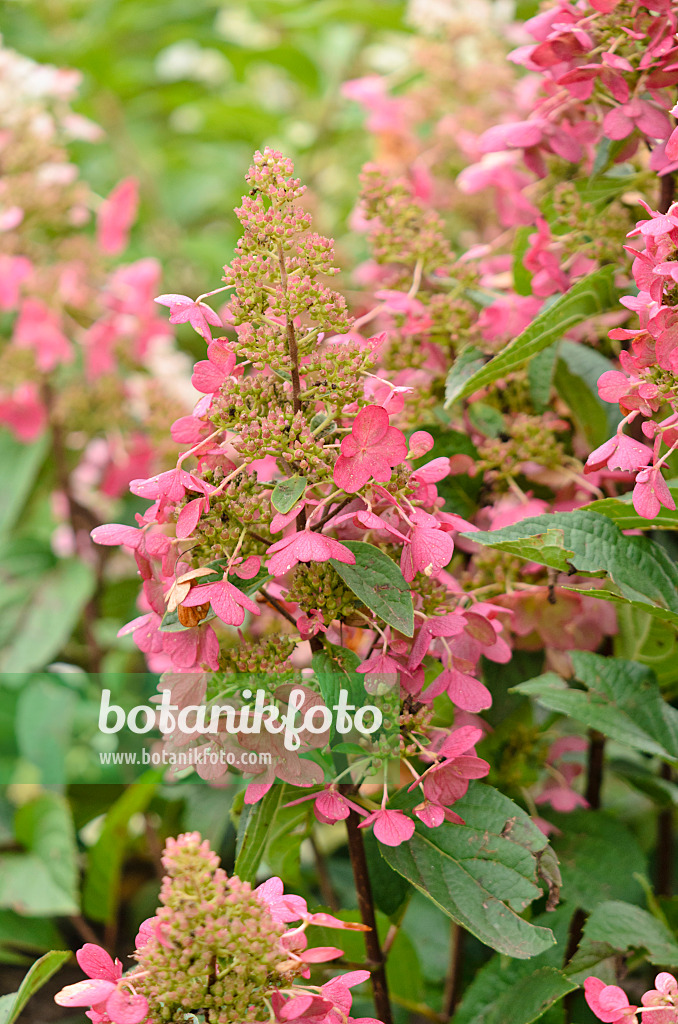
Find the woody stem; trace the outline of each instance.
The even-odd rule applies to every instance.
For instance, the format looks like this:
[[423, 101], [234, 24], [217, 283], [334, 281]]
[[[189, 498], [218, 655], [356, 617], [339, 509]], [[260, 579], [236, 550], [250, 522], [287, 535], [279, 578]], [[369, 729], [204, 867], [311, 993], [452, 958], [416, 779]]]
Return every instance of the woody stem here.
[[[356, 811], [351, 810], [346, 821], [347, 827], [349, 854], [355, 882], [359, 909], [362, 921], [370, 930], [365, 933], [365, 944], [368, 958], [374, 966], [371, 975], [371, 980], [377, 1017], [385, 1024], [392, 1024], [392, 1018], [385, 969], [385, 958], [381, 948], [377, 929], [376, 918], [362, 834], [359, 829], [360, 817]], [[353, 787], [348, 785], [347, 789], [351, 792]]]

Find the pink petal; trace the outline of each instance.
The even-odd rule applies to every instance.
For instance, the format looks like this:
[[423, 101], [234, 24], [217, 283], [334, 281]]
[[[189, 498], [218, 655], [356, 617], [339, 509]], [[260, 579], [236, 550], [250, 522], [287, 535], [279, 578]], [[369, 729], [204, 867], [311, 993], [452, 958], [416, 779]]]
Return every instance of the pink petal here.
[[148, 1002], [144, 996], [139, 994], [133, 994], [125, 989], [116, 989], [107, 1000], [106, 1007], [106, 1013], [115, 1024], [139, 1024], [147, 1017], [149, 1010]]
[[56, 994], [54, 998], [57, 1005], [68, 1007], [74, 1007], [91, 1006], [105, 1001], [115, 989], [115, 984], [111, 981], [100, 979], [90, 979], [65, 987]]
[[136, 528], [119, 524], [106, 524], [95, 528], [91, 531], [90, 536], [95, 543], [105, 546], [110, 546], [123, 545], [132, 548], [137, 548], [143, 537], [141, 531]]
[[77, 961], [82, 970], [92, 979], [103, 979], [108, 981], [117, 982], [122, 974], [122, 967], [119, 962], [115, 963], [106, 950], [94, 943], [85, 943], [83, 947], [77, 951], [76, 956]]
[[315, 947], [304, 951], [300, 956], [303, 962], [310, 963], [321, 963], [329, 960], [336, 959], [343, 956], [343, 950], [333, 947]]
[[177, 519], [176, 528], [176, 537], [183, 540], [190, 536], [197, 525], [203, 510], [205, 499], [201, 497], [192, 500], [183, 507]]

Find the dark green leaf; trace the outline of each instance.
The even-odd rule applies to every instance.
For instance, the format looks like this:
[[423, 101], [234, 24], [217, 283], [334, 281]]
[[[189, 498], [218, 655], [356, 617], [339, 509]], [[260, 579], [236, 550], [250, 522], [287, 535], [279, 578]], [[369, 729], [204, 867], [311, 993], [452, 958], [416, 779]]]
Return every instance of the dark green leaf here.
[[355, 565], [348, 565], [331, 558], [331, 563], [343, 581], [364, 604], [380, 618], [406, 636], [411, 637], [414, 631], [414, 617], [411, 592], [397, 564], [385, 554], [373, 545], [357, 541], [344, 541], [345, 546], [353, 553], [356, 559]]
[[596, 448], [613, 435], [621, 418], [618, 406], [602, 401], [598, 394], [597, 381], [603, 373], [613, 368], [609, 360], [593, 349], [586, 346], [563, 340], [558, 347], [558, 359], [555, 377], [556, 389], [572, 411], [575, 421], [592, 448]]
[[528, 364], [528, 381], [531, 400], [537, 412], [541, 413], [548, 407], [556, 362], [557, 351], [555, 347], [549, 347], [536, 355]]

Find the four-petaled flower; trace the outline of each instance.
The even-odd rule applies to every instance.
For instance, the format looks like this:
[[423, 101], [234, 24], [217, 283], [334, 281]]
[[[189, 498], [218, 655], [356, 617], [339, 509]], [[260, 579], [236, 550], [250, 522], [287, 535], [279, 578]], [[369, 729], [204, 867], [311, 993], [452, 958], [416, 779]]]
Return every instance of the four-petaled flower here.
[[133, 974], [123, 978], [122, 965], [118, 960], [114, 961], [104, 949], [92, 943], [86, 943], [76, 954], [78, 963], [89, 979], [65, 987], [54, 997], [57, 1004], [64, 1007], [81, 1007], [88, 1006], [92, 1009], [86, 1014], [96, 1024], [106, 1021], [112, 1021], [116, 1024], [139, 1024], [148, 1016], [148, 1003], [145, 997], [133, 991]]
[[388, 413], [380, 406], [370, 405], [361, 410], [355, 418], [351, 432], [341, 441], [341, 453], [334, 467], [334, 482], [349, 494], [361, 489], [372, 478], [383, 483], [390, 480], [393, 468], [401, 463], [408, 455], [406, 438], [400, 430], [389, 425]]
[[219, 315], [207, 304], [199, 300], [193, 300], [188, 296], [180, 294], [170, 293], [157, 296], [153, 301], [170, 308], [170, 324], [190, 323], [194, 330], [204, 338], [209, 344], [212, 340], [210, 325], [217, 326], [223, 326]]

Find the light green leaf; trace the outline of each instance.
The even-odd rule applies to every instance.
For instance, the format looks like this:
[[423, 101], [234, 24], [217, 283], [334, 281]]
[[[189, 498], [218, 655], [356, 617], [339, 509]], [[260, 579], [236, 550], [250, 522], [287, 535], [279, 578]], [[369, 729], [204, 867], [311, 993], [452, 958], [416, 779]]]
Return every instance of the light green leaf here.
[[410, 587], [404, 579], [398, 565], [374, 545], [357, 541], [343, 541], [344, 545], [353, 553], [356, 559], [355, 565], [348, 565], [331, 558], [331, 563], [343, 581], [362, 602], [381, 619], [408, 637], [414, 636], [414, 614]]
[[72, 956], [71, 950], [59, 951], [54, 950], [47, 953], [34, 964], [24, 978], [17, 992], [3, 996], [0, 1000], [0, 1024], [14, 1024], [30, 999]]
[[528, 296], [532, 294], [532, 273], [524, 266], [524, 260], [529, 248], [529, 237], [534, 234], [534, 228], [530, 225], [523, 225], [516, 230], [512, 251], [512, 268], [514, 289], [517, 294], [523, 296]]
[[42, 465], [49, 446], [47, 434], [29, 445], [15, 439], [4, 427], [0, 432], [0, 462], [3, 472], [3, 486], [0, 498], [0, 534], [4, 534], [11, 530], [22, 510]]
[[[655, 518], [650, 520], [640, 516], [636, 513], [632, 503], [632, 492], [617, 497], [600, 499], [583, 506], [584, 509], [604, 515], [615, 523], [621, 530], [638, 529], [647, 531], [652, 530], [678, 529], [678, 511], [666, 509], [662, 506], [659, 513]], [[673, 499], [678, 502], [678, 488], [673, 488], [671, 491]]]
[[25, 762], [38, 770], [41, 781], [46, 784], [62, 783], [66, 776], [66, 761], [71, 739], [74, 718], [78, 702], [76, 693], [67, 686], [49, 678], [39, 677], [28, 682], [20, 691], [16, 707], [15, 730], [19, 751]]
[[307, 481], [306, 477], [296, 475], [288, 479], [280, 481], [276, 484], [272, 493], [271, 500], [274, 507], [279, 513], [286, 514], [292, 509], [305, 490]]
[[72, 814], [68, 801], [62, 795], [52, 792], [46, 792], [20, 806], [15, 817], [15, 834], [18, 841], [45, 864], [56, 883], [72, 902], [76, 908], [79, 904], [79, 884], [78, 853]]
[[20, 628], [0, 654], [0, 670], [6, 672], [27, 672], [45, 667], [59, 652], [71, 634], [84, 606], [92, 594], [95, 586], [94, 574], [91, 568], [83, 562], [73, 560], [62, 562], [53, 570], [42, 577], [39, 587], [30, 602]]
[[[470, 375], [466, 374], [463, 381], [455, 378], [454, 385], [446, 388], [446, 408], [456, 400], [467, 397], [519, 368], [528, 360], [563, 336], [567, 330], [593, 316], [616, 308], [617, 298], [613, 281], [614, 267], [608, 266], [597, 271], [577, 283], [564, 295], [560, 297], [536, 317], [531, 325], [485, 365], [477, 369]], [[455, 374], [455, 364], [449, 374]]]
[[548, 407], [556, 362], [557, 351], [555, 347], [549, 347], [536, 355], [528, 365], [528, 382], [531, 399], [536, 411], [541, 413]]
[[663, 619], [678, 624], [678, 567], [660, 546], [644, 537], [626, 535], [606, 516], [590, 511], [578, 510], [573, 512], [548, 514], [525, 520], [496, 531], [472, 533], [473, 542], [502, 550], [564, 572], [573, 571], [607, 576], [619, 589], [621, 597], [605, 590], [592, 589], [586, 593], [599, 598], [617, 600], [624, 599]]
[[445, 406], [448, 407], [464, 394], [467, 381], [474, 378], [482, 369], [485, 364], [485, 358], [482, 352], [473, 347], [467, 347], [460, 352], [447, 375], [445, 390]]
[[243, 880], [254, 884], [259, 866], [263, 858], [266, 847], [276, 823], [276, 819], [285, 803], [289, 800], [289, 793], [285, 784], [280, 783], [273, 785], [260, 801], [250, 808], [245, 825], [243, 837], [235, 862], [234, 873]]

